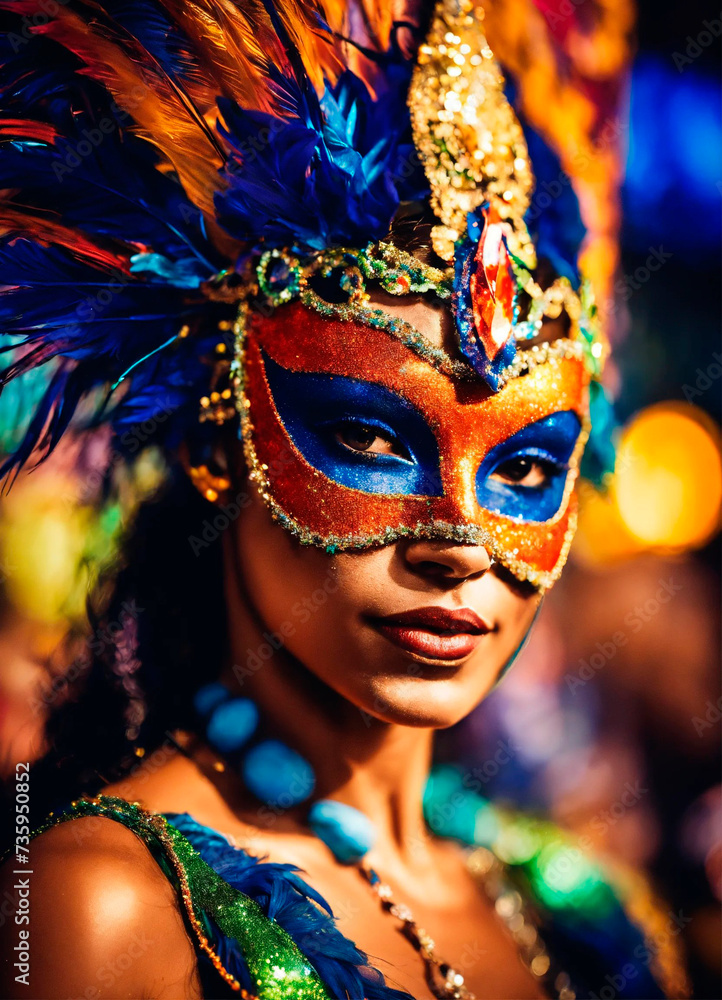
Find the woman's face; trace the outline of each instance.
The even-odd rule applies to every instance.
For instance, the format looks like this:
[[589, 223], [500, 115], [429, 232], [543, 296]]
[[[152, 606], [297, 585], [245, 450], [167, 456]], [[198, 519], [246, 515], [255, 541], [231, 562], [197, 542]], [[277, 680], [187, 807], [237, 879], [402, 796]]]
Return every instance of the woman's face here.
[[[272, 518], [253, 483], [245, 483], [250, 501], [233, 527], [234, 563], [241, 574], [244, 591], [269, 647], [282, 647], [317, 677], [363, 712], [385, 721], [415, 726], [446, 727], [462, 719], [490, 691], [528, 632], [539, 604], [539, 594], [530, 584], [521, 584], [491, 559], [485, 546], [438, 540], [404, 539], [373, 549], [328, 554], [318, 547], [302, 545]], [[434, 344], [451, 350], [448, 312], [423, 302], [409, 304], [387, 297], [382, 305], [413, 323]], [[348, 434], [344, 445], [384, 453], [390, 444], [381, 438], [371, 441]], [[249, 647], [246, 666], [252, 671], [264, 658], [263, 651]]]

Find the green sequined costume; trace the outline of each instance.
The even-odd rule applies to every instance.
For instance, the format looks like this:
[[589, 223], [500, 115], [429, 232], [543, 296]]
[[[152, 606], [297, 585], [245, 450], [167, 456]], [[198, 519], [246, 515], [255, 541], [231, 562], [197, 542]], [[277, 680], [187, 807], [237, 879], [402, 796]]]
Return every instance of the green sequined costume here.
[[[264, 864], [188, 817], [156, 815], [122, 799], [102, 797], [74, 802], [68, 810], [51, 816], [34, 836], [56, 824], [87, 816], [102, 816], [123, 824], [144, 842], [178, 894], [198, 956], [205, 997], [239, 996], [247, 1000], [330, 1000], [335, 996], [372, 1000], [399, 1000], [407, 995], [386, 985], [382, 976], [321, 912], [318, 896], [289, 871], [290, 866], [267, 865], [270, 882], [257, 878]], [[587, 859], [554, 825], [487, 808], [485, 814], [476, 803], [477, 840], [487, 838], [505, 858], [504, 864], [487, 846], [477, 846], [470, 855], [470, 870], [478, 874], [487, 892], [492, 892], [524, 959], [550, 995], [567, 1000], [597, 993], [609, 982], [622, 983], [620, 968], [626, 969], [622, 987], [615, 992], [619, 998], [686, 997], [687, 984], [676, 949], [644, 882], [628, 872], [611, 875]], [[278, 906], [269, 918], [269, 885], [290, 895], [288, 907]], [[449, 794], [449, 771], [431, 782], [429, 795]], [[458, 804], [448, 815], [463, 821], [464, 811]], [[458, 830], [443, 831], [461, 840]]]

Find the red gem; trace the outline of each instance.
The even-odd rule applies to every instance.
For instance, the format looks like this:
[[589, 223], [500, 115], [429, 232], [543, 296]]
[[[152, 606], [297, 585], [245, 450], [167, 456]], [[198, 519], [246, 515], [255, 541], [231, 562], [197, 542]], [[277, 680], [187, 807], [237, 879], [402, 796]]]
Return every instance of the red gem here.
[[499, 221], [497, 215], [485, 211], [485, 225], [477, 247], [475, 258], [476, 268], [469, 281], [470, 294], [475, 327], [487, 357], [491, 361], [508, 341], [512, 334], [513, 307], [515, 290], [515, 281], [504, 237], [507, 224]]

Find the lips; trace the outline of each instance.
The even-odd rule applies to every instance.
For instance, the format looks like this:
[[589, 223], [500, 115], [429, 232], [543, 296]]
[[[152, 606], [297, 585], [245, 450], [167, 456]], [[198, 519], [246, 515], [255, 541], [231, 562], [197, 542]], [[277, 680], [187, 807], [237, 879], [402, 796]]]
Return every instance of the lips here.
[[479, 644], [483, 636], [491, 631], [491, 627], [475, 612], [469, 608], [452, 610], [440, 607], [426, 607], [393, 615], [370, 618], [371, 622], [382, 635], [397, 646], [420, 657], [439, 660], [459, 660], [469, 655]]

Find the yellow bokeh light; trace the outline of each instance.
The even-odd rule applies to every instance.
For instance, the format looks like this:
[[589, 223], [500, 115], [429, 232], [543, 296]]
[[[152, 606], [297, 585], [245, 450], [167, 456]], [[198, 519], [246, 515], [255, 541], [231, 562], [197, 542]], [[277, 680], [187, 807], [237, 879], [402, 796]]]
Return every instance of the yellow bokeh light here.
[[647, 551], [678, 553], [704, 545], [719, 530], [722, 501], [722, 462], [719, 430], [712, 420], [698, 408], [686, 403], [666, 402], [649, 407], [637, 414], [624, 429], [618, 447], [616, 467], [607, 493], [601, 493], [589, 483], [579, 483], [580, 507], [579, 530], [574, 547], [576, 559], [587, 566], [615, 563]]
[[644, 547], [678, 551], [703, 545], [718, 530], [722, 495], [722, 466], [718, 429], [701, 410], [688, 404], [661, 403], [642, 411], [624, 429], [620, 442], [612, 491], [615, 504], [626, 529]]

